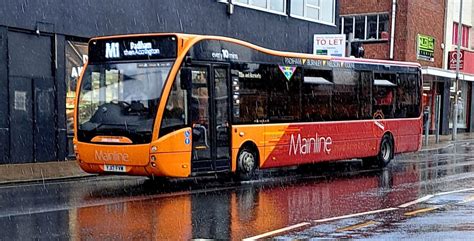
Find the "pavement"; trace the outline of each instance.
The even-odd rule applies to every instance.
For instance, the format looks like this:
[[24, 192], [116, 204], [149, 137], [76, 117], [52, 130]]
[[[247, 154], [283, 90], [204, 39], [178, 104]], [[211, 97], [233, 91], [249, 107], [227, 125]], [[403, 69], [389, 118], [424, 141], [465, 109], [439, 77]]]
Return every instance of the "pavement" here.
[[[83, 171], [80, 168], [74, 160], [67, 160], [65, 161], [57, 161], [38, 163], [14, 164], [6, 164], [0, 165], [0, 184], [10, 184], [28, 182], [40, 182], [50, 180], [54, 180], [76, 178], [94, 176], [94, 174], [89, 174]], [[474, 140], [474, 133], [459, 133], [456, 141], [451, 141], [451, 135], [441, 135], [439, 143], [436, 143], [434, 134], [429, 136], [428, 145], [423, 145], [421, 151], [431, 151], [452, 146], [457, 142], [461, 142], [469, 140]]]

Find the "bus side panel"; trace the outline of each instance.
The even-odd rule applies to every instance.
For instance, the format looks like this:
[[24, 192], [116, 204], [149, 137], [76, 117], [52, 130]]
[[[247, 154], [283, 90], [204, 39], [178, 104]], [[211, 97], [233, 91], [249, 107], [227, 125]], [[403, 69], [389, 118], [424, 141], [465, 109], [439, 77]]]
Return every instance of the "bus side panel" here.
[[156, 152], [152, 154], [156, 157], [156, 167], [149, 166], [147, 170], [151, 173], [158, 176], [181, 177], [188, 177], [191, 172], [192, 131], [191, 128], [184, 128], [166, 135], [162, 137], [150, 145], [157, 148]]
[[[265, 162], [262, 167], [267, 168], [271, 167], [286, 166], [324, 161], [345, 159], [350, 158], [362, 158], [376, 155], [378, 150], [377, 143], [382, 133], [372, 120], [368, 121], [328, 122], [315, 124], [311, 123], [302, 123], [287, 125], [270, 125], [266, 127], [266, 139], [272, 133], [274, 138], [268, 138], [265, 148], [266, 156]], [[275, 140], [278, 134], [282, 134], [279, 139]]]
[[262, 164], [266, 158], [264, 150], [264, 125], [234, 125], [232, 128], [232, 170], [234, 173], [237, 169], [237, 161], [238, 153], [240, 149], [244, 143], [249, 141], [253, 143], [257, 146], [260, 158], [259, 163]]
[[391, 131], [394, 136], [395, 146], [395, 153], [412, 152], [419, 150], [419, 144], [421, 139], [422, 129], [422, 121], [420, 117], [416, 119], [398, 120], [386, 120], [387, 129]]

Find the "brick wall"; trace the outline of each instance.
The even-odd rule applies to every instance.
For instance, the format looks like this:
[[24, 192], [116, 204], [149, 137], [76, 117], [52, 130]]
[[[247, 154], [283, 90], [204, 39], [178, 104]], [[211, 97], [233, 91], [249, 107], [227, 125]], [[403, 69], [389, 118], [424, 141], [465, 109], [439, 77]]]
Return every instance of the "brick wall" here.
[[[395, 33], [394, 60], [418, 62], [424, 66], [442, 67], [443, 52], [441, 48], [444, 38], [445, 0], [397, 0], [397, 9]], [[389, 32], [391, 32], [391, 22], [392, 0], [340, 0], [340, 15], [360, 14], [389, 12]], [[417, 60], [416, 50], [418, 34], [428, 35], [435, 38], [435, 53], [434, 62]], [[367, 42], [363, 43], [366, 58], [383, 59], [389, 59], [390, 41], [383, 42], [369, 43]]]
[[[442, 68], [443, 56], [443, 50], [440, 45], [444, 42], [445, 14], [445, 0], [402, 0], [407, 6], [407, 37], [408, 37], [405, 48], [406, 50], [405, 61], [416, 61], [425, 66], [430, 66]], [[431, 36], [435, 38], [435, 53], [434, 62], [418, 60], [416, 58], [416, 39], [418, 34], [421, 34]]]
[[371, 13], [378, 12], [391, 12], [391, 6], [392, 1], [390, 0], [340, 0], [340, 15], [359, 14]]

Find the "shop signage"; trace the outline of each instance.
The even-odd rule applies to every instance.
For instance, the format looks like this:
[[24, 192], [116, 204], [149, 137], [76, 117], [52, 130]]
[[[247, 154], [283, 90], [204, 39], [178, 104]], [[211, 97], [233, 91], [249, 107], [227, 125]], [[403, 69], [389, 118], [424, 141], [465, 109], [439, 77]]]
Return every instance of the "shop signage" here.
[[344, 34], [329, 35], [325, 34], [319, 35], [315, 34], [317, 35], [314, 35], [314, 43], [313, 54], [322, 55], [332, 56], [343, 57], [345, 56], [346, 48], [346, 44], [345, 40], [346, 38]]
[[434, 60], [435, 43], [435, 39], [433, 37], [419, 34], [417, 37], [417, 59], [422, 60], [429, 61], [433, 62]]
[[[457, 56], [457, 52], [456, 50], [454, 51], [449, 51], [448, 56], [449, 54], [449, 69], [452, 70], [456, 70]], [[461, 50], [460, 53], [460, 60], [459, 69], [462, 70], [464, 69], [464, 50]]]

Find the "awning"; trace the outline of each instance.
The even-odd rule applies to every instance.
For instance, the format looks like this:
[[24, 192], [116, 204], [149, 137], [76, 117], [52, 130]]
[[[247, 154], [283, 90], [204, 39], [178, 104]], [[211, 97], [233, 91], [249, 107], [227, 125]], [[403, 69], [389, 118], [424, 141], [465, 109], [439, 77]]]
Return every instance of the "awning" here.
[[374, 85], [379, 86], [395, 86], [397, 85], [393, 83], [388, 80], [384, 79], [374, 79]]
[[[422, 69], [422, 74], [425, 75], [429, 75], [442, 77], [446, 78], [455, 79], [456, 77], [456, 72], [452, 70], [449, 70], [438, 68], [423, 66]], [[470, 81], [474, 81], [474, 75], [468, 74], [467, 74], [460, 72], [459, 77], [460, 80]]]

